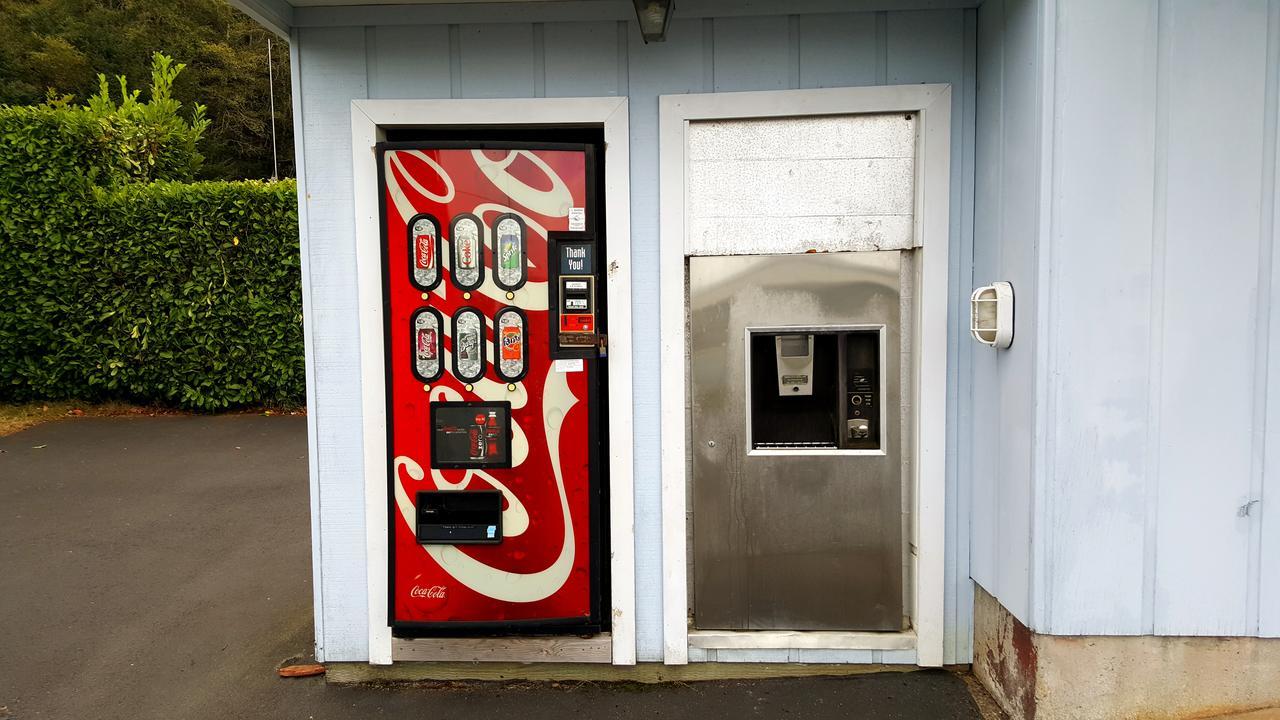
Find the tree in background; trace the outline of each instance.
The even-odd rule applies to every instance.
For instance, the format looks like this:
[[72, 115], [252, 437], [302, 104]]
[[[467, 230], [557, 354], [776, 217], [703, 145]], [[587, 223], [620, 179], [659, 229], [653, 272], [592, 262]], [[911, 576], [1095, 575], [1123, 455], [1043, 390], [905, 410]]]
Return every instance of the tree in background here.
[[[153, 54], [159, 52], [182, 61], [187, 69], [172, 80], [172, 98], [202, 101], [207, 107], [208, 127], [201, 142], [204, 158], [197, 177], [213, 179], [264, 178], [273, 175], [267, 52], [268, 31], [221, 0], [0, 0], [0, 104], [30, 105], [69, 95], [81, 102], [102, 92], [95, 75], [142, 77], [151, 75]], [[281, 176], [293, 175], [289, 72], [287, 46], [277, 38], [273, 55], [277, 141]]]

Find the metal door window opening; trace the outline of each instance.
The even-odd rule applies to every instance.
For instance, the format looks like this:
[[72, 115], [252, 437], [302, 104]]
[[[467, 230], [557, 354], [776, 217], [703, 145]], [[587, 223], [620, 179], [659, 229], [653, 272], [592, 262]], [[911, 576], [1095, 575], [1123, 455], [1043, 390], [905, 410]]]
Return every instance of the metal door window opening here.
[[[745, 385], [745, 447], [747, 456], [794, 455], [821, 455], [882, 456], [886, 454], [890, 440], [888, 433], [885, 368], [887, 368], [885, 326], [880, 324], [851, 324], [747, 327], [744, 333]], [[761, 414], [768, 411], [760, 396], [767, 395], [769, 388], [765, 377], [773, 367], [763, 368], [759, 366], [762, 341], [772, 347], [776, 339], [782, 357], [795, 357], [801, 348], [800, 338], [804, 338], [814, 361], [814, 375], [809, 381], [812, 393], [802, 397], [782, 398], [782, 402], [801, 401], [830, 407], [830, 433], [820, 440], [814, 439], [782, 441], [756, 431], [755, 426]], [[873, 447], [846, 447], [841, 436], [851, 432], [849, 422], [857, 420], [852, 400], [865, 401], [867, 393], [863, 387], [856, 388], [844, 370], [853, 370], [846, 343], [849, 338], [873, 338], [875, 347], [874, 378], [869, 378], [876, 407], [868, 418], [875, 434]], [[775, 394], [784, 394], [780, 383], [785, 379], [780, 371], [775, 377]], [[819, 368], [820, 354], [826, 358]]]

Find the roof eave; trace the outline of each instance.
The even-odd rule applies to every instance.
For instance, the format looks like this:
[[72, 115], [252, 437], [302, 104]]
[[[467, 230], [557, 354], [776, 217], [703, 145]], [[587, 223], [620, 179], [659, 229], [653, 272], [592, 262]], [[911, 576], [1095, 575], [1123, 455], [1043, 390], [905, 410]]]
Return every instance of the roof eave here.
[[290, 31], [293, 26], [294, 18], [294, 7], [285, 0], [228, 0], [232, 6], [242, 11], [264, 27], [286, 40], [290, 39]]

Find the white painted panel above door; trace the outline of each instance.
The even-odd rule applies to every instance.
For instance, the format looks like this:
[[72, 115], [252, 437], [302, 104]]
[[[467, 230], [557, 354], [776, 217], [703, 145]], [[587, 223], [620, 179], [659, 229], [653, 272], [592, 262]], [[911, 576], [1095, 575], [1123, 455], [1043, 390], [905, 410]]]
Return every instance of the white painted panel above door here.
[[820, 252], [911, 248], [913, 233], [916, 116], [907, 114], [879, 114], [691, 122], [688, 133], [687, 212], [686, 253], [693, 255]]

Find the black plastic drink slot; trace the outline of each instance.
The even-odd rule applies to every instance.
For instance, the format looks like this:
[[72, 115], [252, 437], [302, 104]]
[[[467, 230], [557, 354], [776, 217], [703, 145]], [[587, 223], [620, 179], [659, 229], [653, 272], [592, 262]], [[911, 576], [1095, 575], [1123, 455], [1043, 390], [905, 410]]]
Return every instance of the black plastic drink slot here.
[[452, 491], [419, 491], [416, 497], [416, 535], [420, 544], [496, 544], [502, 542], [502, 492], [494, 490], [456, 490]]

